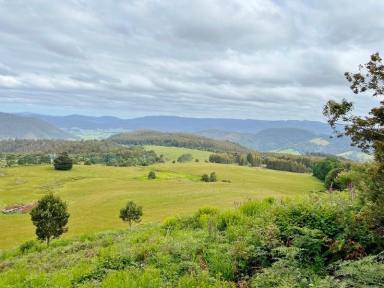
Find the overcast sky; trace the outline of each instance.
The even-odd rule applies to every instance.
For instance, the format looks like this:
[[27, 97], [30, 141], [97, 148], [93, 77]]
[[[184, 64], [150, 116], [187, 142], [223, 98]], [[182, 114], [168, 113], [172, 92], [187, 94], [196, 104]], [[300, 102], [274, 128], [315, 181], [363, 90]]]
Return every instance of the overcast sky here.
[[[344, 71], [356, 71], [358, 63], [365, 63], [373, 52], [384, 52], [384, 0], [378, 0], [286, 0], [120, 0], [69, 0], [63, 1], [41, 0], [0, 0], [0, 112], [31, 112], [49, 114], [113, 115], [128, 118], [146, 115], [176, 115], [183, 116], [270, 119], [299, 119], [322, 120], [321, 111], [326, 100], [331, 98], [340, 99], [351, 95], [343, 75]], [[372, 104], [372, 96], [359, 99], [360, 113]]]

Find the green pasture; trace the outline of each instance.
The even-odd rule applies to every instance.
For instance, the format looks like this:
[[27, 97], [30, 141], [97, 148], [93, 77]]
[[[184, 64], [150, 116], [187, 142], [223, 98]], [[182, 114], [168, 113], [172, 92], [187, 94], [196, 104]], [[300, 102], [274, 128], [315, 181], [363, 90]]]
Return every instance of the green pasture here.
[[167, 161], [170, 161], [177, 160], [178, 157], [183, 154], [191, 154], [194, 162], [197, 159], [204, 162], [205, 161], [209, 159], [209, 157], [213, 152], [194, 149], [185, 148], [177, 147], [170, 147], [162, 146], [150, 145], [146, 145], [148, 146], [144, 146], [146, 150], [151, 150], [155, 151], [157, 155], [163, 155]]
[[[312, 191], [319, 191], [323, 185], [310, 175], [275, 171], [266, 169], [207, 163], [201, 161], [181, 164], [168, 162], [147, 167], [129, 167], [85, 166], [76, 165], [71, 171], [55, 171], [51, 166], [33, 166], [2, 169], [0, 175], [0, 209], [13, 204], [21, 203], [26, 204], [35, 202], [45, 194], [51, 192], [57, 194], [68, 203], [70, 215], [69, 230], [65, 237], [96, 231], [119, 229], [127, 227], [118, 217], [120, 208], [129, 200], [133, 200], [143, 207], [144, 215], [142, 223], [159, 222], [169, 216], [189, 214], [195, 212], [199, 207], [210, 206], [221, 208], [232, 208], [249, 199], [259, 199], [267, 197], [283, 198], [288, 197], [304, 197]], [[16, 246], [26, 241], [34, 238], [34, 229], [28, 214], [5, 215], [0, 213], [0, 249]], [[219, 182], [214, 183], [205, 183], [200, 181], [200, 175], [214, 171], [217, 173]], [[150, 170], [156, 171], [158, 179], [148, 180], [146, 176]], [[199, 159], [202, 160], [204, 154], [200, 154]], [[231, 182], [221, 182], [226, 179]], [[164, 154], [169, 150], [164, 149]]]

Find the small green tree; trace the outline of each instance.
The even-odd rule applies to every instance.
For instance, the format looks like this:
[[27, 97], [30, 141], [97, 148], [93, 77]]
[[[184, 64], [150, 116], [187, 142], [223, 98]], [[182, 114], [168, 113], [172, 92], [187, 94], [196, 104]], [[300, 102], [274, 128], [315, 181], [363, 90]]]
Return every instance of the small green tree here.
[[155, 171], [151, 171], [147, 174], [149, 175], [147, 176], [149, 180], [156, 179], [157, 177]]
[[120, 218], [124, 221], [129, 223], [130, 228], [133, 222], [139, 223], [143, 214], [141, 206], [137, 206], [133, 201], [129, 201], [126, 205], [125, 207], [120, 210]]
[[66, 152], [62, 152], [54, 161], [54, 166], [55, 170], [71, 170], [73, 165], [73, 161], [72, 160]]
[[217, 177], [215, 172], [213, 172], [210, 174], [209, 181], [210, 182], [217, 182]]
[[66, 203], [62, 201], [59, 197], [56, 197], [52, 194], [48, 194], [38, 201], [37, 205], [32, 209], [30, 213], [32, 222], [36, 227], [36, 234], [38, 239], [41, 240], [46, 241], [47, 245], [49, 245], [52, 238], [57, 238], [68, 230], [66, 227], [70, 215], [67, 211], [67, 207]]

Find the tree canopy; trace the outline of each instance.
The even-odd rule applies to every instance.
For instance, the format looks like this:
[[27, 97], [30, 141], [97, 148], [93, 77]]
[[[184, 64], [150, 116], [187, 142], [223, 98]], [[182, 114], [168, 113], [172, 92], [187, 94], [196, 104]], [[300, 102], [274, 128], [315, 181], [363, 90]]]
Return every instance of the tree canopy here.
[[69, 214], [67, 211], [67, 205], [60, 198], [55, 196], [52, 194], [48, 194], [38, 201], [37, 205], [34, 207], [30, 213], [32, 222], [36, 227], [36, 234], [38, 239], [46, 241], [48, 246], [52, 238], [57, 238], [61, 235], [67, 231], [66, 226], [68, 222]]

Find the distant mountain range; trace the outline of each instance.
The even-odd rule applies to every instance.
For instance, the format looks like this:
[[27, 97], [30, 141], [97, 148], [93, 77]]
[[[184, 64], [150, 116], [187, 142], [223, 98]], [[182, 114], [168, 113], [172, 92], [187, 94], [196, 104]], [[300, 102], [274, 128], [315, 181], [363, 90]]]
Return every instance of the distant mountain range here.
[[107, 138], [114, 134], [147, 129], [173, 133], [192, 133], [218, 140], [224, 140], [263, 152], [281, 152], [298, 154], [311, 153], [320, 153], [341, 155], [354, 160], [364, 160], [368, 159], [366, 154], [361, 153], [357, 148], [351, 147], [349, 138], [330, 138], [332, 131], [327, 123], [314, 121], [288, 120], [273, 121], [265, 120], [251, 120], [212, 118], [188, 118], [172, 116], [152, 116], [130, 119], [123, 119], [109, 116], [97, 117], [79, 115], [59, 116], [53, 116], [25, 113], [16, 115], [0, 113], [0, 138], [55, 139], [71, 139], [75, 138], [90, 139], [98, 139]]
[[5, 113], [0, 113], [0, 139], [74, 139], [74, 136], [60, 129], [49, 123], [35, 117], [23, 116]]
[[272, 128], [297, 128], [304, 129], [317, 134], [330, 134], [331, 130], [328, 124], [316, 121], [286, 120], [275, 121], [263, 120], [253, 120], [249, 119], [245, 120], [237, 119], [211, 118], [190, 118], [171, 116], [152, 116], [130, 119], [123, 119], [109, 116], [97, 117], [77, 115], [61, 116], [53, 116], [34, 114], [27, 114], [50, 123], [60, 128], [67, 129], [109, 129], [125, 129], [131, 131], [145, 129], [151, 129], [166, 132], [195, 132], [214, 129], [218, 130], [233, 131], [245, 133], [256, 133], [262, 130]]

